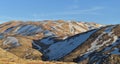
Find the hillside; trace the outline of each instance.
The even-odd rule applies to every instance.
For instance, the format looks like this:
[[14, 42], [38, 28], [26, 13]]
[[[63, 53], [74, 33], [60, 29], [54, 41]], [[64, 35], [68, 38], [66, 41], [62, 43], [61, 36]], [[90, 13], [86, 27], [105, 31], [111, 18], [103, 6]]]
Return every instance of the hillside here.
[[0, 33], [6, 34], [9, 35], [15, 35], [30, 36], [36, 36], [37, 39], [37, 37], [40, 38], [50, 36], [54, 36], [64, 38], [64, 37], [68, 37], [79, 33], [87, 31], [93, 29], [97, 28], [101, 26], [102, 26], [102, 25], [94, 23], [82, 22], [69, 21], [68, 23], [68, 21], [58, 20], [54, 21], [48, 20], [44, 21], [32, 22], [28, 21], [30, 22], [15, 21], [8, 22], [0, 25]]
[[[1, 49], [7, 51], [7, 52], [12, 54], [21, 59], [27, 61], [26, 59], [31, 60], [35, 62], [43, 62], [39, 60], [43, 60], [46, 64], [46, 61], [51, 61], [47, 63], [49, 63], [53, 61], [58, 61], [52, 63], [63, 63], [63, 60], [65, 64], [66, 63], [71, 62], [69, 63], [76, 62], [81, 62], [81, 60], [79, 61], [76, 61], [76, 59], [78, 60], [79, 57], [81, 57], [81, 53], [85, 53], [85, 52], [84, 50], [89, 49], [90, 46], [88, 45], [86, 45], [89, 40], [93, 39], [100, 35], [100, 33], [96, 35], [96, 33], [100, 31], [104, 29], [108, 27], [101, 27], [102, 25], [94, 23], [80, 22], [74, 22], [72, 21], [68, 22], [61, 20], [54, 21], [46, 20], [47, 21], [35, 22], [30, 22], [14, 21], [5, 23], [0, 25], [0, 45]], [[88, 42], [92, 44], [92, 41]], [[90, 50], [94, 48], [95, 47], [91, 48], [90, 49]], [[96, 37], [92, 37], [92, 36], [96, 36]], [[90, 51], [93, 52], [94, 50]], [[85, 59], [88, 58], [87, 56]], [[101, 44], [100, 46], [102, 46]], [[79, 52], [80, 50], [81, 52]], [[99, 28], [100, 27], [102, 28]], [[84, 47], [86, 48], [83, 48]]]
[[56, 61], [52, 62], [54, 61], [50, 62], [48, 61], [34, 60], [28, 60], [20, 58], [17, 56], [4, 50], [0, 48], [0, 54], [1, 52], [0, 57], [0, 64], [76, 64], [72, 62], [54, 62]]
[[[88, 32], [81, 33], [70, 37], [64, 40], [56, 40], [55, 38], [51, 38], [51, 40], [48, 36], [48, 38], [45, 38], [41, 40], [34, 41], [34, 43], [38, 44], [40, 49], [36, 48], [37, 49], [43, 53], [43, 60], [54, 60], [59, 61], [72, 62], [76, 62], [82, 64], [119, 64], [120, 62], [120, 37], [119, 39], [120, 35], [119, 30], [120, 29], [120, 25], [108, 25], [110, 26], [103, 27], [88, 31]], [[43, 46], [40, 44], [44, 44], [44, 46]]]

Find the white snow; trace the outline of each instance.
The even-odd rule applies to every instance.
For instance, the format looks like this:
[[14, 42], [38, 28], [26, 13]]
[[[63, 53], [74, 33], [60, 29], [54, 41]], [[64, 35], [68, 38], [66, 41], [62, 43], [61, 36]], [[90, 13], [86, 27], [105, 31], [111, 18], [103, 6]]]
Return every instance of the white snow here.
[[24, 32], [30, 28], [34, 26], [30, 25], [24, 25], [26, 26], [22, 26], [17, 30], [17, 34], [23, 33]]
[[[83, 32], [88, 31], [82, 27], [81, 26], [70, 23], [69, 24], [69, 31], [73, 34], [77, 34], [79, 33], [75, 30], [76, 28], [79, 32]], [[78, 23], [77, 22], [77, 24], [78, 24]]]
[[16, 28], [13, 32], [13, 33], [17, 33], [17, 31], [23, 26], [20, 26]]
[[[107, 43], [111, 41], [111, 38], [107, 39], [109, 40], [103, 41], [101, 40], [103, 35], [105, 34], [109, 34], [107, 35], [114, 38], [113, 42], [114, 42], [119, 38], [113, 34], [111, 33], [113, 33], [112, 30], [115, 26], [109, 26], [111, 27], [107, 27], [102, 34], [99, 35], [91, 45], [91, 47], [86, 51], [89, 51], [84, 54], [87, 54], [96, 50], [100, 48], [101, 47], [106, 44], [106, 46], [109, 46], [105, 43]], [[102, 44], [99, 44], [100, 43], [102, 42]], [[97, 45], [98, 43], [99, 45]]]
[[42, 31], [42, 28], [40, 27], [34, 26], [30, 28], [25, 32], [21, 34], [26, 35], [31, 35], [29, 34], [34, 35], [36, 33], [38, 33]]
[[48, 30], [46, 30], [42, 33], [46, 36], [45, 37], [51, 36], [55, 36], [54, 33]]
[[94, 29], [95, 29], [94, 25], [91, 23], [84, 22], [86, 23], [84, 23], [88, 28], [89, 30]]
[[48, 45], [53, 43], [54, 42], [52, 38], [51, 37], [47, 37], [47, 38], [41, 40], [40, 42], [45, 44]]
[[111, 26], [107, 28], [105, 30], [106, 33], [110, 33], [115, 26]]
[[113, 43], [116, 42], [117, 38], [118, 40], [118, 36], [113, 36], [113, 40], [114, 38]]
[[18, 41], [19, 40], [14, 37], [7, 37], [5, 41], [3, 43], [4, 46], [10, 44], [12, 44], [12, 46], [19, 46], [20, 45]]
[[[111, 48], [119, 44], [120, 39], [119, 38], [115, 38], [111, 45], [111, 46], [106, 47], [103, 51], [107, 51], [113, 49]], [[115, 42], [115, 40], [116, 40], [116, 41]], [[117, 41], [118, 41], [118, 42], [117, 43]]]
[[74, 28], [78, 29], [78, 30], [83, 32], [88, 31], [86, 29], [81, 27], [82, 26], [74, 25]]
[[60, 23], [56, 25], [60, 28], [64, 28], [61, 26], [65, 23]]
[[[104, 45], [112, 39], [110, 38], [108, 40], [105, 41], [103, 41], [103, 43], [99, 45], [95, 45], [101, 41], [99, 39], [100, 39], [100, 37], [102, 37], [103, 34], [105, 34], [105, 32], [102, 33], [101, 35], [98, 36], [97, 39], [91, 45], [92, 47], [88, 50], [88, 52], [83, 55], [82, 59], [88, 58], [91, 53], [94, 51], [100, 48], [98, 48]], [[113, 34], [112, 33], [111, 31], [112, 29], [107, 30], [107, 33], [110, 33], [111, 35], [109, 35], [110, 36], [113, 37], [114, 40], [113, 40], [112, 44], [109, 44], [110, 46], [107, 45], [107, 47], [103, 49], [103, 51], [102, 52], [109, 51], [112, 50], [113, 47], [115, 47], [116, 45], [120, 44], [119, 42], [120, 42], [120, 39], [118, 39], [118, 37]], [[97, 64], [99, 64], [100, 63], [99, 56], [95, 54], [90, 60], [91, 63], [92, 61], [96, 61], [96, 59], [99, 60], [99, 61], [97, 61]], [[120, 49], [116, 48], [111, 52], [109, 54], [116, 54], [116, 55], [120, 55]], [[104, 55], [104, 56], [107, 56], [107, 55]], [[96, 58], [93, 57], [96, 56]], [[101, 58], [102, 56], [100, 57]], [[108, 28], [107, 28], [108, 29]]]
[[51, 50], [45, 54], [45, 55], [49, 57], [49, 60], [51, 60], [55, 59], [53, 60], [58, 59], [64, 56], [69, 53], [73, 50], [80, 45], [89, 38], [90, 35], [96, 31], [97, 30], [92, 30], [94, 31], [91, 31], [87, 33], [78, 35], [69, 39], [64, 40], [62, 41], [56, 42], [56, 43], [51, 45], [46, 51], [49, 50]]
[[[60, 30], [64, 28], [61, 26], [65, 23], [61, 23], [53, 22], [57, 24], [53, 26], [49, 26], [51, 27], [51, 30], [62, 31]], [[60, 29], [59, 30], [59, 28], [60, 28]]]
[[100, 41], [100, 38], [103, 38], [101, 37], [105, 34], [103, 33], [97, 37], [95, 41], [91, 44], [91, 48], [90, 48], [86, 51], [89, 51], [84, 54], [86, 54], [90, 52], [92, 52], [98, 49], [102, 46], [110, 41], [112, 39], [109, 39], [105, 41], [101, 44], [97, 45]]
[[37, 50], [41, 50], [42, 48], [38, 45], [36, 43], [32, 42], [32, 44], [38, 48]]
[[30, 25], [23, 25], [25, 26], [20, 26], [16, 28], [17, 29], [12, 32], [23, 35], [34, 35], [36, 33], [43, 31], [41, 27], [40, 26]]
[[62, 38], [64, 40], [68, 38], [68, 36], [66, 36]]
[[69, 23], [69, 30], [73, 35], [74, 33], [74, 28], [72, 24], [73, 23]]

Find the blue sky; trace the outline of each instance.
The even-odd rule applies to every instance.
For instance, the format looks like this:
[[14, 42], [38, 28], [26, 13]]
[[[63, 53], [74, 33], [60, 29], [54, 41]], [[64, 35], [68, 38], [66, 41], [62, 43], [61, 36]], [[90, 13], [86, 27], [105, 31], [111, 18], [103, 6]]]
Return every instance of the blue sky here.
[[120, 0], [0, 0], [0, 23], [5, 22], [12, 20], [21, 20], [25, 21], [30, 20], [36, 21], [41, 20], [60, 20], [58, 19], [67, 20], [72, 20], [83, 21], [94, 22], [104, 24], [115, 24], [120, 23]]

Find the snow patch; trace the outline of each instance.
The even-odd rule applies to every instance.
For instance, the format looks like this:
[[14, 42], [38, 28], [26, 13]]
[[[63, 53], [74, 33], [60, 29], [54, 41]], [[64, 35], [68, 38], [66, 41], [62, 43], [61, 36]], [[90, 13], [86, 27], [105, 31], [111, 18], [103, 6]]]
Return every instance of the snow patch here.
[[54, 42], [52, 37], [48, 37], [46, 38], [42, 38], [44, 39], [40, 40], [40, 42], [45, 44], [48, 45], [52, 44]]
[[[86, 32], [88, 33], [78, 35], [69, 39], [67, 39], [57, 42], [54, 43], [56, 44], [52, 44], [48, 49], [45, 50], [48, 51], [46, 50], [50, 51], [46, 53], [45, 51], [46, 54], [44, 54], [45, 58], [46, 56], [49, 57], [48, 60], [56, 60], [64, 56], [69, 53], [81, 44], [88, 39], [90, 35], [96, 31], [97, 30], [92, 30], [94, 31]], [[83, 39], [83, 37], [84, 37], [84, 38]]]
[[14, 37], [7, 37], [3, 43], [3, 46], [10, 45], [13, 47], [20, 46], [19, 42], [17, 41], [19, 40]]
[[37, 47], [37, 50], [41, 50], [42, 48], [38, 45], [36, 43], [32, 42], [33, 45]]
[[54, 38], [55, 34], [54, 33], [48, 30], [46, 30], [42, 33], [46, 36], [45, 37], [53, 36]]
[[25, 26], [20, 26], [17, 28], [16, 29], [14, 32], [14, 33], [22, 35], [33, 35], [42, 31], [43, 31], [41, 27], [40, 26], [28, 25], [23, 25]]

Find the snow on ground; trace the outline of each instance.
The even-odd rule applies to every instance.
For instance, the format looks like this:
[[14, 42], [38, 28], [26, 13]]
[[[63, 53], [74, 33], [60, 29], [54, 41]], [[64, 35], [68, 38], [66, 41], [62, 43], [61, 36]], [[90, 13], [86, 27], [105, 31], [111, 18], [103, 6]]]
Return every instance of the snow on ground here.
[[116, 42], [117, 38], [114, 34], [111, 33], [113, 33], [112, 30], [115, 26], [109, 26], [111, 27], [107, 27], [101, 35], [99, 35], [91, 45], [92, 47], [88, 50], [92, 49], [96, 49], [94, 50], [98, 49], [105, 44], [111, 40], [112, 39], [107, 39], [109, 40], [105, 41], [100, 45], [95, 45], [97, 44], [101, 41], [100, 40], [105, 33], [106, 35], [106, 33], [110, 36], [114, 38], [114, 42], [115, 40]]
[[77, 25], [70, 23], [69, 24], [69, 31], [73, 34], [78, 34], [80, 32], [76, 32], [75, 29], [76, 29], [81, 32], [84, 32], [88, 30], [84, 28], [83, 29], [84, 25], [82, 28], [80, 24], [76, 23]]
[[24, 35], [33, 35], [42, 31], [44, 30], [39, 26], [31, 25], [22, 25], [24, 26], [20, 26], [16, 28], [13, 32], [17, 34]]
[[30, 28], [25, 32], [21, 34], [25, 35], [33, 35], [42, 31], [43, 31], [41, 27], [34, 26]]
[[103, 52], [106, 51], [111, 50], [113, 47], [118, 45], [119, 43], [120, 45], [119, 41], [120, 43], [120, 39], [118, 38], [117, 40], [104, 49]]
[[[40, 26], [30, 25], [23, 25], [21, 26], [17, 26], [11, 27], [5, 30], [4, 33], [8, 33], [13, 32], [14, 34], [27, 35], [33, 35], [37, 33], [44, 31], [43, 30]], [[15, 27], [16, 29], [13, 31], [13, 30]]]
[[21, 26], [17, 31], [17, 34], [19, 34], [24, 32], [33, 26], [31, 25], [25, 25]]
[[44, 37], [54, 36], [52, 37], [56, 36], [54, 33], [48, 30], [46, 30], [42, 33], [46, 36]]
[[20, 45], [18, 41], [19, 40], [14, 37], [7, 37], [3, 43], [3, 46], [11, 44], [11, 46], [19, 46]]
[[109, 33], [110, 33], [115, 26], [109, 26], [111, 27], [107, 27], [104, 32]]
[[[96, 50], [105, 45], [108, 46], [108, 45], [105, 44], [111, 41], [111, 38], [108, 39], [108, 40], [104, 41], [101, 40], [102, 39], [102, 37], [104, 34], [108, 34], [108, 36], [113, 37], [114, 40], [113, 40], [113, 42], [116, 42], [117, 41], [118, 37], [113, 34], [112, 34], [113, 33], [112, 30], [115, 26], [111, 26], [106, 28], [102, 34], [101, 34], [95, 39], [95, 41], [91, 44], [91, 47], [87, 51], [86, 53], [82, 54], [85, 55], [84, 58], [87, 58], [87, 56], [89, 56], [90, 53], [95, 51]], [[102, 42], [102, 44], [99, 44], [100, 42]], [[99, 45], [98, 44], [99, 44]]]
[[42, 43], [48, 45], [52, 44], [54, 41], [52, 37], [48, 37], [47, 38], [43, 38], [43, 39], [39, 41]]
[[86, 29], [80, 26], [76, 25], [74, 25], [74, 28], [78, 29], [78, 30], [83, 32], [88, 31]]
[[13, 33], [17, 33], [17, 31], [22, 27], [20, 26], [16, 28], [13, 32]]
[[74, 30], [75, 31], [72, 23], [69, 23], [69, 31], [73, 34], [74, 34]]
[[33, 45], [37, 47], [37, 50], [41, 50], [42, 48], [38, 45], [36, 43], [32, 42]]
[[[64, 56], [69, 53], [81, 44], [88, 39], [91, 34], [97, 31], [95, 30], [88, 32], [87, 33], [78, 35], [69, 39], [65, 39], [65, 40], [57, 42], [54, 43], [56, 44], [52, 44], [47, 50], [46, 48], [47, 53], [43, 55], [50, 57], [49, 58], [48, 60], [56, 60]], [[48, 53], [48, 51], [49, 51], [49, 52]]]
[[[85, 59], [90, 57], [90, 62], [89, 60], [90, 64], [96, 61], [97, 64], [101, 64], [102, 61], [104, 61], [103, 58], [107, 58], [110, 54], [113, 54], [120, 55], [120, 49], [118, 48], [114, 48], [117, 47], [120, 43], [120, 38], [119, 38], [115, 35], [113, 34], [112, 29], [116, 26], [109, 26], [111, 27], [107, 27], [103, 33], [97, 37], [93, 43], [91, 44], [91, 48], [88, 49], [88, 52], [84, 52], [86, 53], [84, 54], [76, 60], [78, 60], [78, 62], [79, 62]], [[110, 42], [111, 38], [110, 38], [107, 40], [102, 42], [101, 40], [100, 40], [104, 34], [109, 34], [107, 35], [113, 38], [113, 41], [110, 43], [112, 44], [106, 45], [107, 46], [100, 51], [101, 52], [96, 52], [95, 50], [99, 49], [99, 48], [108, 42]], [[102, 43], [103, 44], [95, 45], [101, 41]], [[103, 54], [104, 52], [108, 52], [109, 50], [109, 53], [107, 54]]]
[[96, 44], [99, 42], [95, 41], [93, 41], [95, 42], [90, 45], [93, 46], [89, 49], [87, 50], [90, 52], [92, 52], [98, 49], [107, 43], [110, 42], [111, 39], [109, 39], [105, 41], [101, 44], [99, 45]]

